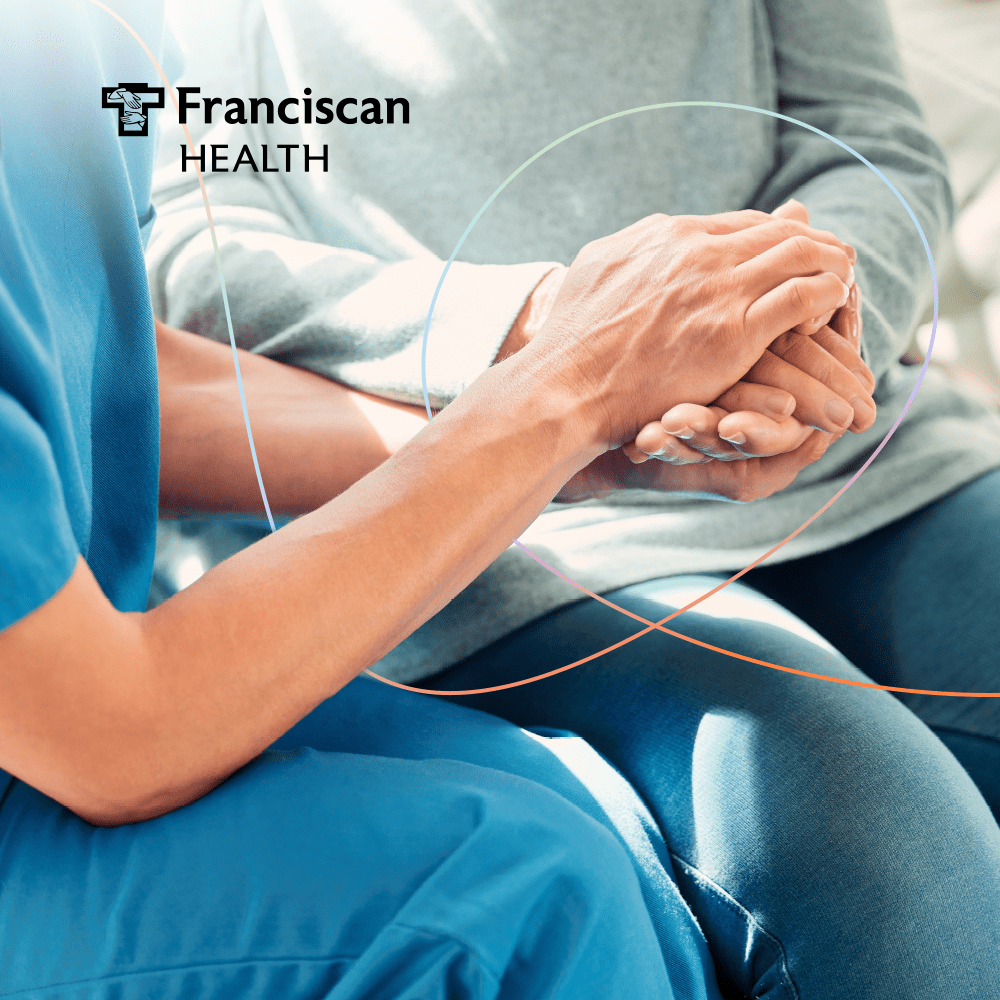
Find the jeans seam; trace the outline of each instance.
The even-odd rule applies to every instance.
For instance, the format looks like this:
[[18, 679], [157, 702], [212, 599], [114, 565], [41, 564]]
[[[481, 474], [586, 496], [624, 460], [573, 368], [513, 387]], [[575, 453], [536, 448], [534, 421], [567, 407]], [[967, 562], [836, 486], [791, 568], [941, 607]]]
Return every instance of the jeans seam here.
[[694, 873], [719, 900], [740, 915], [747, 923], [755, 928], [775, 946], [779, 957], [781, 977], [789, 988], [795, 1000], [801, 1000], [801, 994], [789, 969], [787, 955], [780, 939], [764, 928], [743, 905], [713, 880], [681, 856], [670, 849], [669, 853], [672, 859], [688, 872]]

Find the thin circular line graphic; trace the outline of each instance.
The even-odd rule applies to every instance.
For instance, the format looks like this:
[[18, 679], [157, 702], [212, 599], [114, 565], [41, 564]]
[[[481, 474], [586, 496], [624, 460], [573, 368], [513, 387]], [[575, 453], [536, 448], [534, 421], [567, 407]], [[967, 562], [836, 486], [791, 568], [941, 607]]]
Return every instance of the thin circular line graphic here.
[[[848, 489], [867, 468], [894, 433], [915, 397], [925, 375], [935, 340], [938, 318], [938, 283], [932, 256], [922, 228], [906, 201], [885, 175], [859, 153], [838, 139], [808, 124], [778, 113], [748, 106], [715, 102], [672, 102], [636, 108], [610, 115], [573, 130], [536, 153], [505, 179], [480, 209], [462, 236], [445, 266], [435, 291], [425, 325], [421, 361], [422, 388], [429, 418], [433, 419], [426, 386], [426, 349], [431, 317], [444, 280], [459, 250], [479, 218], [507, 185], [528, 166], [555, 146], [579, 133], [606, 121], [647, 110], [684, 106], [711, 106], [753, 111], [797, 124], [840, 145], [877, 174], [902, 203], [920, 234], [931, 267], [934, 295], [934, 312], [929, 347], [915, 386], [895, 423], [871, 456], [851, 479], [818, 511], [800, 527], [748, 566], [700, 597], [655, 623], [625, 609], [579, 585], [542, 560], [519, 542], [514, 543], [542, 566], [588, 596], [646, 625], [645, 629], [613, 645], [572, 663], [536, 676], [498, 686], [460, 691], [437, 691], [405, 685], [366, 670], [369, 675], [388, 685], [422, 694], [453, 696], [490, 692], [524, 685], [565, 671], [606, 654], [653, 630], [657, 630], [728, 656], [781, 671], [852, 686], [907, 693], [957, 697], [1000, 697], [1000, 692], [953, 692], [903, 688], [831, 677], [771, 663], [714, 646], [664, 627], [665, 623], [692, 608], [736, 580], [763, 561], [807, 527]], [[213, 243], [244, 420], [259, 487], [271, 529], [275, 529], [255, 450], [244, 393], [232, 322], [215, 229], [206, 188], [187, 126], [182, 125], [193, 160]], [[164, 84], [177, 111], [178, 103], [170, 82], [148, 45], [124, 18], [99, 0], [88, 0], [116, 20], [133, 36], [150, 60]]]
[[954, 692], [907, 688], [848, 680], [782, 666], [714, 646], [664, 627], [665, 623], [699, 604], [737, 580], [764, 561], [808, 527], [855, 483], [893, 436], [911, 405], [925, 377], [936, 337], [939, 306], [938, 280], [932, 254], [924, 232], [915, 214], [900, 192], [884, 173], [861, 154], [839, 139], [806, 122], [766, 109], [724, 102], [682, 101], [642, 106], [608, 115], [572, 130], [539, 150], [507, 176], [482, 205], [466, 228], [444, 266], [433, 295], [424, 327], [421, 357], [421, 374], [423, 397], [429, 420], [434, 420], [427, 387], [426, 360], [430, 324], [443, 283], [460, 249], [483, 214], [507, 186], [530, 165], [555, 147], [586, 130], [615, 119], [647, 111], [681, 107], [717, 107], [755, 112], [800, 126], [840, 146], [875, 173], [899, 200], [917, 229], [931, 269], [934, 307], [930, 342], [915, 385], [899, 415], [885, 436], [862, 466], [820, 509], [786, 537], [743, 569], [696, 599], [657, 622], [651, 622], [580, 585], [547, 563], [516, 539], [513, 544], [544, 568], [588, 596], [648, 626], [631, 636], [586, 657], [550, 671], [517, 681], [491, 687], [458, 691], [433, 690], [402, 684], [368, 670], [369, 675], [398, 688], [432, 695], [453, 696], [487, 693], [521, 686], [550, 677], [602, 656], [654, 630], [744, 661], [791, 673], [846, 685], [898, 692], [958, 697], [1000, 697], [1000, 692]]
[[186, 139], [201, 193], [209, 225], [235, 369], [238, 391], [252, 459], [261, 496], [271, 532], [276, 528], [263, 482], [250, 424], [230, 309], [221, 263], [221, 257], [206, 188], [187, 124], [180, 122], [179, 104], [170, 82], [152, 51], [138, 33], [123, 17], [99, 0], [88, 0], [114, 18], [133, 36], [150, 60], [164, 84], [173, 104]]

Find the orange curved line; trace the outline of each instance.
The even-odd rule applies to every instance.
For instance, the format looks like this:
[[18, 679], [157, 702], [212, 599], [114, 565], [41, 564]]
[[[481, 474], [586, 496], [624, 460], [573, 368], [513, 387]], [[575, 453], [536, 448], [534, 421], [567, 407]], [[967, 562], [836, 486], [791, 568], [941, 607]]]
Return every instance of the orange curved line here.
[[[425, 694], [452, 696], [487, 693], [525, 685], [561, 673], [606, 654], [653, 630], [657, 630], [724, 655], [780, 671], [851, 686], [906, 693], [942, 696], [987, 698], [1000, 697], [1000, 692], [956, 692], [915, 689], [842, 679], [775, 664], [712, 645], [663, 627], [665, 623], [699, 604], [738, 579], [772, 555], [824, 513], [854, 482], [868, 466], [866, 464], [826, 503], [804, 523], [752, 563], [698, 598], [656, 623], [651, 622], [639, 615], [621, 607], [571, 580], [551, 567], [552, 572], [588, 596], [627, 616], [646, 624], [647, 628], [598, 652], [551, 671], [518, 681], [486, 688], [457, 691], [437, 691], [415, 687], [396, 682], [368, 670], [364, 672], [382, 682], [401, 689]], [[99, 0], [88, 0], [116, 20], [135, 38], [152, 63], [165, 86], [179, 117], [179, 104], [171, 84], [153, 53], [138, 33], [116, 12]], [[194, 166], [210, 227], [215, 231], [206, 188], [197, 158], [194, 158]], [[194, 146], [187, 125], [182, 124], [190, 153], [194, 155]]]

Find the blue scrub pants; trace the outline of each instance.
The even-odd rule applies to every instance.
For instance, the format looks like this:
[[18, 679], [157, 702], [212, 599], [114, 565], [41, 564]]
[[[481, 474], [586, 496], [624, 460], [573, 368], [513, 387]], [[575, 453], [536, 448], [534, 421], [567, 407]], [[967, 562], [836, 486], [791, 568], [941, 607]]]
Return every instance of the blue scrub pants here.
[[573, 734], [531, 734], [492, 716], [440, 699], [399, 691], [363, 675], [324, 703], [267, 750], [203, 798], [160, 818], [117, 828], [96, 828], [21, 781], [12, 782], [0, 807], [0, 997], [145, 1000], [152, 998], [387, 1000], [391, 998], [717, 998], [707, 946], [673, 881], [662, 837], [628, 783]]
[[[0, 801], [0, 996], [63, 998], [330, 998], [561, 997], [966, 998], [1000, 997], [1000, 831], [985, 799], [1000, 802], [999, 700], [903, 697], [775, 672], [655, 632], [570, 672], [510, 691], [453, 701], [406, 693], [360, 676], [209, 795], [160, 819], [117, 829], [97, 829], [17, 780]], [[777, 663], [840, 677], [941, 689], [1000, 690], [994, 639], [1000, 596], [1000, 473], [994, 473], [884, 530], [831, 553], [760, 571], [670, 623], [692, 637]], [[501, 683], [567, 663], [637, 631], [636, 622], [589, 600], [548, 614], [433, 680], [442, 689]], [[612, 598], [654, 621], [716, 583], [715, 577], [678, 577], [629, 587]]]

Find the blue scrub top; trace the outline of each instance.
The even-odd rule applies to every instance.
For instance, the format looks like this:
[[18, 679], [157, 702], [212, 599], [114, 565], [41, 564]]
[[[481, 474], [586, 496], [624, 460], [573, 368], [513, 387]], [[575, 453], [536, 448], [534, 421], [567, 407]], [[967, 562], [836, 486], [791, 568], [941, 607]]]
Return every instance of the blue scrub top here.
[[[151, 579], [157, 510], [159, 429], [154, 325], [142, 253], [155, 215], [150, 198], [156, 115], [151, 109], [148, 136], [119, 135], [119, 110], [102, 107], [102, 87], [141, 82], [161, 87], [155, 68], [134, 38], [109, 14], [85, 0], [39, 0], [33, 3], [0, 1], [0, 629], [10, 626], [50, 598], [65, 584], [82, 554], [110, 602], [122, 612], [144, 609]], [[162, 2], [109, 3], [131, 24], [159, 59], [163, 29]]]

